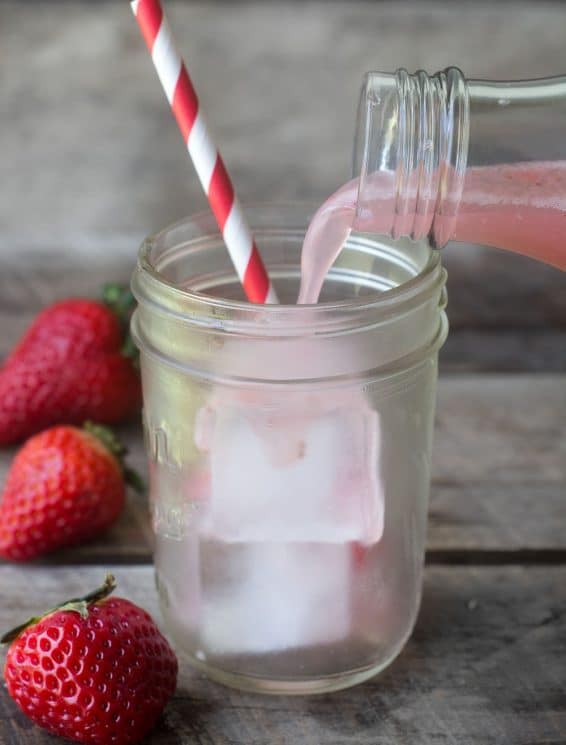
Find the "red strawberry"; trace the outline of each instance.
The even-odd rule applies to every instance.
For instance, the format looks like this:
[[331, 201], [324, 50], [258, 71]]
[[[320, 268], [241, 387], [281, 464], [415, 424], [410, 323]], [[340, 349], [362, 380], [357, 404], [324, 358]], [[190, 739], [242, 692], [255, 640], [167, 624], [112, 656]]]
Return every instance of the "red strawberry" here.
[[119, 287], [111, 286], [106, 291], [108, 305], [89, 300], [68, 300], [54, 304], [40, 314], [8, 358], [0, 373], [0, 446], [17, 442], [49, 426], [62, 423], [79, 424], [89, 419], [111, 424], [123, 421], [139, 409], [141, 402], [141, 391], [138, 373], [128, 353], [124, 353], [124, 337], [120, 316], [127, 316], [131, 295], [123, 294]]
[[88, 424], [84, 430], [65, 426], [52, 428], [30, 439], [17, 454], [9, 471], [0, 503], [0, 555], [13, 560], [27, 560], [62, 547], [90, 539], [114, 522], [122, 510], [125, 499], [124, 477], [136, 485], [135, 474], [121, 464], [121, 458], [125, 451], [109, 431], [102, 427]]
[[123, 335], [119, 317], [105, 304], [86, 299], [69, 299], [52, 304], [41, 312], [5, 361], [5, 366], [24, 360], [34, 360], [39, 353], [43, 359], [64, 360], [70, 357], [92, 356], [96, 353], [115, 352], [120, 349], [123, 342]]
[[113, 424], [124, 420], [139, 408], [141, 394], [138, 374], [130, 361], [119, 353], [94, 356], [90, 359], [69, 359], [64, 362], [37, 360], [12, 363], [0, 373], [0, 446], [14, 443], [57, 423], [81, 424], [89, 418], [108, 424]]
[[1, 642], [12, 642], [7, 654], [4, 674], [9, 694], [25, 714], [37, 724], [52, 733], [83, 743], [95, 745], [129, 745], [139, 742], [153, 727], [175, 690], [178, 666], [175, 654], [147, 612], [123, 598], [106, 599], [115, 586], [114, 578], [109, 574], [103, 587], [79, 600], [70, 601], [40, 618], [35, 618], [6, 635]]

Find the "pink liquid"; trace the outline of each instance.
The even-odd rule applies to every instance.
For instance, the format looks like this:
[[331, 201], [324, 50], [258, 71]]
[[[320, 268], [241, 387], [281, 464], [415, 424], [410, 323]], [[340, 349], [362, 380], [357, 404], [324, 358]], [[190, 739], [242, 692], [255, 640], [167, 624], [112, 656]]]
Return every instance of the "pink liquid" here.
[[[466, 175], [464, 189], [455, 226], [450, 236], [451, 240], [481, 244], [515, 252], [566, 270], [566, 162], [551, 163], [541, 162], [470, 168]], [[298, 303], [316, 303], [323, 283], [326, 276], [352, 230], [377, 234], [389, 234], [394, 215], [391, 176], [380, 172], [366, 188], [363, 209], [356, 215], [358, 195], [358, 179], [348, 182], [332, 195], [319, 209], [311, 222], [304, 241], [302, 256], [302, 278]]]

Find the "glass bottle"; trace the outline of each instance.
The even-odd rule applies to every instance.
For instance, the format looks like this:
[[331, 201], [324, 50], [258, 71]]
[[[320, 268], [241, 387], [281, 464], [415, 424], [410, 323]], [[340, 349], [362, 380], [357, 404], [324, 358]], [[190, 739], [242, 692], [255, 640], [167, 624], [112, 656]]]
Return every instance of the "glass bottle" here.
[[355, 181], [349, 184], [357, 189], [353, 227], [358, 230], [419, 239], [426, 237], [439, 249], [450, 240], [478, 243], [513, 250], [566, 270], [566, 76], [517, 82], [494, 82], [466, 79], [458, 68], [451, 68], [431, 76], [421, 70], [413, 75], [402, 69], [393, 74], [369, 72], [365, 77], [359, 105], [354, 160]]

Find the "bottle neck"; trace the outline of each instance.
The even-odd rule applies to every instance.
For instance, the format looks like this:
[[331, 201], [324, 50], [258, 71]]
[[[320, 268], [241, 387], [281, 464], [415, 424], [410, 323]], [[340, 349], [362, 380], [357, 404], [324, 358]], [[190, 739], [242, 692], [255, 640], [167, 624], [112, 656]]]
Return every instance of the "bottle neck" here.
[[402, 68], [394, 74], [369, 73], [366, 77], [360, 101], [355, 150], [355, 174], [360, 176], [358, 199], [358, 216], [369, 215], [376, 206], [376, 199], [387, 206], [390, 222], [389, 234], [395, 239], [407, 235], [417, 240], [429, 236], [434, 246], [443, 246], [451, 235], [461, 199], [466, 171], [469, 139], [469, 98], [467, 85], [463, 75], [457, 68], [450, 68], [431, 77], [422, 71], [412, 75]]
[[566, 77], [514, 82], [467, 81], [458, 68], [450, 68], [431, 76], [421, 70], [413, 75], [402, 69], [393, 74], [369, 73], [365, 78], [359, 107], [354, 159], [354, 175], [359, 177], [356, 219], [362, 224], [371, 224], [371, 215], [380, 210], [379, 225], [394, 238], [409, 236], [415, 239], [428, 238], [435, 247], [442, 247], [453, 236], [465, 189], [467, 168], [532, 161], [566, 161], [566, 142], [562, 133], [566, 116]]

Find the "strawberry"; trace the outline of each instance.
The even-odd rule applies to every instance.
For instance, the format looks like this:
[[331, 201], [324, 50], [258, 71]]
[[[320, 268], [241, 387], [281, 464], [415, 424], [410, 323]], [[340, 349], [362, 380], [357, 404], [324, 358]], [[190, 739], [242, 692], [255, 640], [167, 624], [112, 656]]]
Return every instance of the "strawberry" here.
[[37, 724], [52, 733], [82, 743], [96, 745], [128, 745], [139, 742], [153, 727], [175, 690], [178, 666], [175, 654], [147, 612], [124, 598], [107, 598], [115, 587], [114, 578], [109, 574], [103, 587], [81, 599], [69, 601], [40, 618], [34, 618], [6, 635], [1, 642], [11, 643], [7, 655], [4, 672], [8, 692], [23, 712]]
[[123, 328], [132, 302], [131, 295], [114, 286], [108, 286], [105, 292], [106, 304], [90, 300], [73, 299], [55, 303], [40, 314], [9, 356], [0, 372], [0, 446], [14, 443], [55, 424], [81, 424], [88, 419], [110, 424], [122, 421], [137, 411], [141, 403], [141, 390], [139, 378], [129, 347], [125, 349]]
[[69, 299], [52, 304], [41, 312], [5, 361], [5, 366], [25, 359], [30, 361], [39, 354], [45, 359], [51, 359], [63, 361], [70, 356], [82, 357], [96, 353], [114, 352], [120, 349], [122, 342], [122, 331], [119, 317], [106, 304], [86, 299]]
[[83, 430], [67, 426], [54, 427], [29, 439], [16, 456], [9, 471], [0, 503], [0, 556], [17, 561], [27, 560], [62, 547], [90, 539], [114, 522], [122, 510], [125, 500], [125, 478], [139, 489], [141, 485], [135, 473], [123, 466], [122, 461], [125, 450], [111, 433], [102, 427], [88, 423]]

